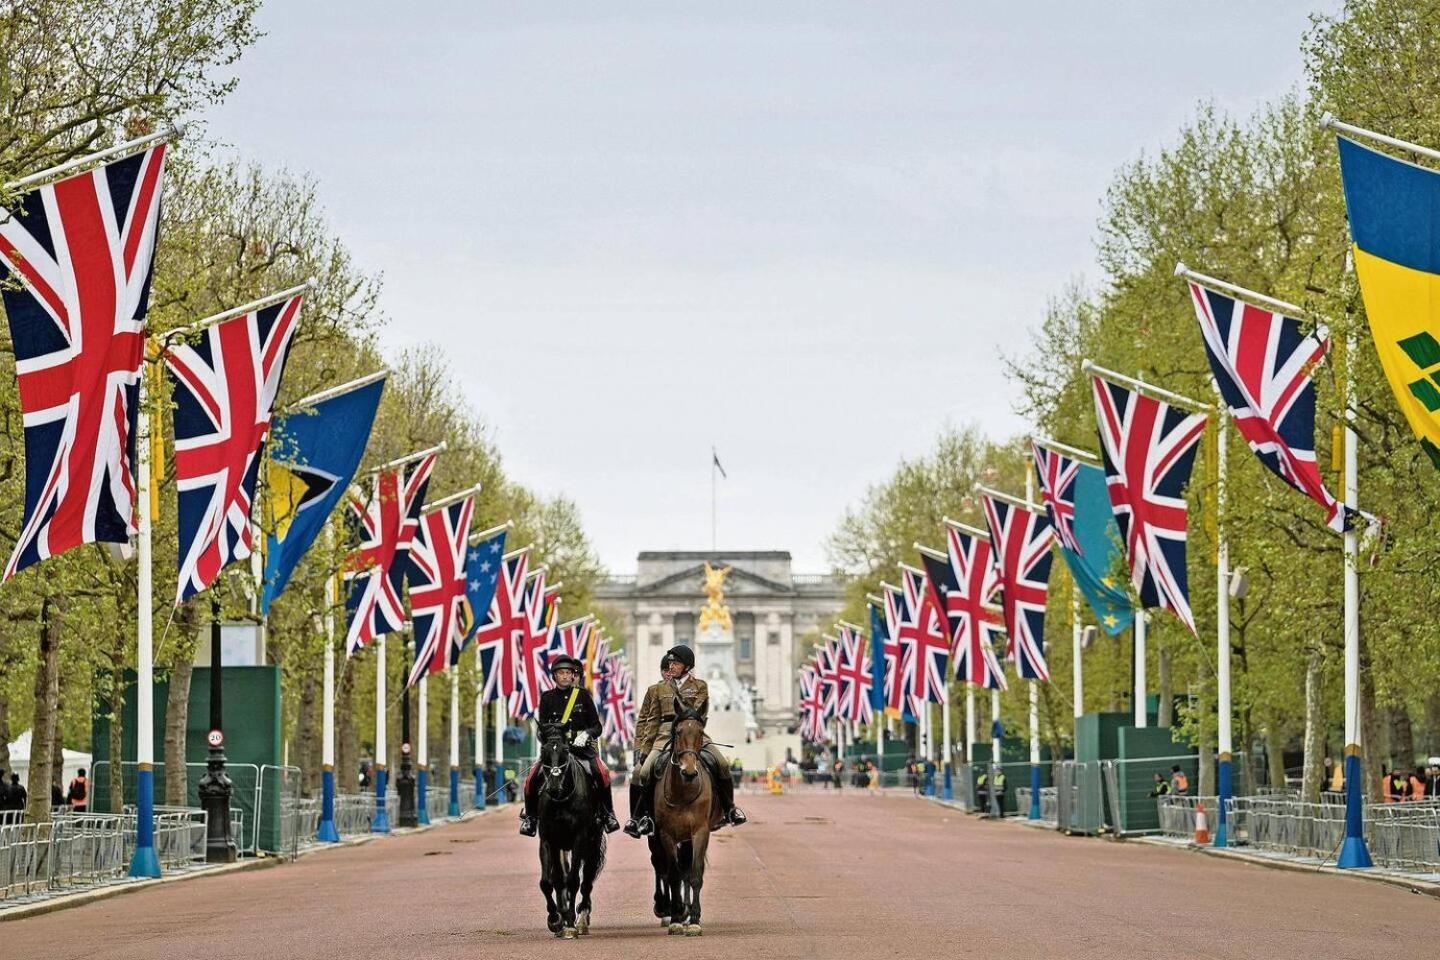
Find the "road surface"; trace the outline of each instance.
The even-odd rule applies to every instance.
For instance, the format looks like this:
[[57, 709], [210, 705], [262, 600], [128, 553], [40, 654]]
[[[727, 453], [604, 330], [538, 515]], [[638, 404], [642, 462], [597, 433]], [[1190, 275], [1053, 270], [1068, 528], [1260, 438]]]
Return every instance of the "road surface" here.
[[1013, 824], [987, 823], [909, 796], [871, 797], [848, 791], [744, 797], [753, 822], [715, 836], [705, 891], [702, 939], [670, 938], [651, 916], [651, 877], [644, 845], [617, 834], [597, 889], [593, 935], [577, 942], [557, 941], [546, 932], [534, 841], [515, 834], [514, 808], [419, 833], [309, 855], [290, 865], [168, 884], [48, 915], [0, 924], [0, 957], [28, 960], [192, 960], [360, 957], [499, 960], [578, 956], [643, 960], [777, 958], [1129, 958], [1161, 955], [1212, 958], [1360, 957], [1387, 943], [1405, 953], [1430, 940], [1440, 919], [1440, 903], [1398, 888], [1336, 876], [1280, 871], [1148, 845], [1066, 837]]

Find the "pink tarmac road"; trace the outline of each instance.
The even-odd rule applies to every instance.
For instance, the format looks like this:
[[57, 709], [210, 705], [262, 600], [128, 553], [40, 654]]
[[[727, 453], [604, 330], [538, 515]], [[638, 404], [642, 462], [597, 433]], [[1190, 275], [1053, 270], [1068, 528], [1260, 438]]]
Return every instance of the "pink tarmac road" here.
[[617, 834], [597, 889], [593, 934], [576, 942], [555, 940], [545, 931], [535, 841], [516, 836], [513, 806], [461, 824], [313, 855], [277, 868], [182, 881], [34, 918], [0, 924], [0, 960], [110, 960], [332, 958], [538, 958], [588, 956], [642, 960], [777, 958], [1144, 958], [1158, 955], [1209, 958], [1360, 958], [1388, 945], [1407, 954], [1434, 940], [1440, 902], [1401, 889], [1343, 877], [1286, 872], [1145, 845], [1066, 837], [1013, 824], [986, 823], [908, 796], [870, 797], [850, 792], [744, 797], [752, 824], [715, 836], [704, 894], [703, 938], [668, 937], [651, 915], [651, 874], [644, 845]]

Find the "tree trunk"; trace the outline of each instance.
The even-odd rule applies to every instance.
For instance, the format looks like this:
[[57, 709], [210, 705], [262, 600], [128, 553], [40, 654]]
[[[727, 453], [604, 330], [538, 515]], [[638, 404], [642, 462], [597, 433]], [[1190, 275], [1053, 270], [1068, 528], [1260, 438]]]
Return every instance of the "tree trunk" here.
[[[432, 768], [444, 772], [444, 776], [448, 777], [449, 763], [449, 738], [451, 707], [448, 682], [433, 684], [439, 696], [441, 706], [439, 719], [438, 736], [432, 739], [432, 748], [429, 754]], [[433, 745], [438, 740], [441, 749], [434, 749]], [[440, 677], [448, 681], [448, 677], [442, 673]], [[935, 726], [938, 730], [938, 719]]]
[[124, 643], [118, 643], [112, 654], [112, 680], [109, 706], [111, 717], [109, 731], [108, 754], [110, 761], [108, 766], [110, 795], [109, 810], [113, 813], [121, 813], [123, 808], [123, 708], [126, 685], [124, 679]]
[[314, 762], [313, 749], [319, 739], [314, 728], [318, 713], [315, 709], [316, 682], [313, 673], [307, 672], [302, 680], [296, 722], [297, 757], [301, 768], [301, 796], [308, 798], [316, 795], [315, 784], [318, 780], [318, 765]]
[[51, 785], [57, 774], [53, 769], [54, 732], [57, 716], [60, 629], [58, 603], [46, 595], [42, 599], [39, 626], [39, 653], [33, 690], [34, 696], [30, 761], [27, 786], [28, 792], [27, 818], [34, 823], [50, 820]]
[[1435, 756], [1440, 755], [1440, 689], [1436, 689], [1426, 698], [1424, 708], [1426, 732], [1425, 741], [1426, 747], [1425, 752], [1427, 756]]
[[1286, 786], [1286, 779], [1283, 752], [1285, 738], [1281, 736], [1276, 726], [1272, 724], [1267, 724], [1264, 739], [1270, 785], [1275, 788], [1282, 788]]
[[1375, 697], [1373, 677], [1367, 645], [1363, 630], [1360, 637], [1360, 675], [1361, 721], [1362, 791], [1367, 798], [1376, 802], [1383, 796], [1382, 785], [1382, 768], [1385, 764], [1381, 730]]
[[358, 738], [354, 714], [354, 661], [342, 662], [337, 687], [337, 710], [336, 779], [337, 791], [346, 794], [357, 793], [358, 773]]
[[164, 743], [165, 783], [165, 804], [186, 807], [188, 798], [188, 777], [186, 743], [188, 719], [188, 705], [193, 669], [193, 657], [177, 655], [171, 667], [168, 689]]
[[1241, 767], [1242, 775], [1241, 788], [1238, 793], [1245, 796], [1252, 796], [1257, 793], [1258, 779], [1258, 769], [1253, 745], [1255, 740], [1253, 713], [1251, 707], [1247, 706], [1240, 713], [1241, 746], [1243, 761]]
[[52, 777], [65, 789], [67, 785], [64, 768], [63, 705], [58, 695], [59, 681], [59, 668], [57, 663], [56, 678], [56, 696], [54, 708], [53, 739], [51, 756], [52, 760]]
[[0, 776], [5, 776], [8, 784], [8, 772], [10, 768], [10, 756], [8, 747], [11, 737], [9, 718], [10, 701], [3, 684], [0, 684]]
[[1391, 759], [1396, 768], [1408, 773], [1412, 772], [1416, 765], [1416, 752], [1414, 742], [1414, 733], [1407, 703], [1400, 699], [1391, 710], [1392, 749], [1390, 753]]
[[1306, 699], [1303, 770], [1301, 798], [1304, 802], [1316, 803], [1323, 788], [1322, 778], [1325, 727], [1321, 670], [1321, 653], [1318, 647], [1311, 649], [1307, 662], [1305, 678], [1305, 695]]
[[1173, 706], [1174, 696], [1172, 672], [1172, 660], [1168, 644], [1163, 641], [1157, 645], [1157, 665], [1159, 701], [1157, 715], [1157, 726], [1167, 728], [1173, 726]]

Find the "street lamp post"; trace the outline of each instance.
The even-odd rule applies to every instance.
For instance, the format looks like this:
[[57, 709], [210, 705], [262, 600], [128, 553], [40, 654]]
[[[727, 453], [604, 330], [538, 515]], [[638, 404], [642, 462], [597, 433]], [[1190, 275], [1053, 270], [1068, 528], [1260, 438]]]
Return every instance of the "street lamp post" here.
[[230, 807], [231, 781], [226, 772], [222, 710], [222, 667], [220, 602], [218, 587], [212, 587], [211, 608], [212, 617], [210, 643], [210, 692], [207, 771], [198, 783], [198, 796], [207, 816], [206, 861], [213, 863], [231, 863], [237, 860], [237, 846], [230, 834]]

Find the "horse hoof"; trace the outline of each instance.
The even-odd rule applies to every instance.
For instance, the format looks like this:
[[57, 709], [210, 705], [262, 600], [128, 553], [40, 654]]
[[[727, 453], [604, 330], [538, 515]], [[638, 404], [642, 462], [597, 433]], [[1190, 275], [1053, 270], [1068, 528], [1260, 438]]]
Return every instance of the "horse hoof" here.
[[684, 931], [684, 926], [680, 923], [673, 923], [668, 924], [668, 931], [670, 935], [682, 935]]
[[670, 925], [670, 921], [666, 918], [662, 917], [659, 921], [660, 927], [667, 927]]
[[561, 933], [563, 926], [560, 921], [556, 920], [557, 921], [547, 921], [547, 929], [553, 934], [558, 937]]
[[686, 925], [684, 929], [684, 935], [687, 937], [697, 937], [702, 936], [702, 931], [701, 924], [694, 924]]
[[577, 935], [577, 929], [574, 927], [567, 927], [562, 930], [561, 939], [570, 940], [576, 939]]
[[590, 914], [587, 910], [579, 916], [576, 928], [579, 935], [584, 936], [589, 934], [590, 930]]

